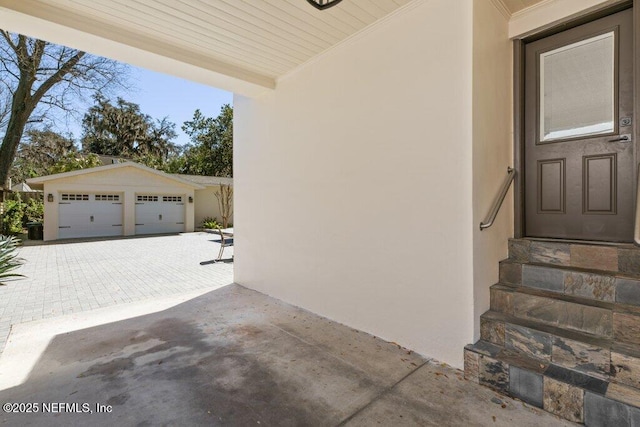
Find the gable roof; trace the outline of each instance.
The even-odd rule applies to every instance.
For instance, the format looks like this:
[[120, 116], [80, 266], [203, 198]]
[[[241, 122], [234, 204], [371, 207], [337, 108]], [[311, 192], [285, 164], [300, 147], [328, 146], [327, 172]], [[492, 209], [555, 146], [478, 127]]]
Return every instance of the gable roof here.
[[47, 182], [65, 178], [108, 171], [124, 168], [133, 168], [157, 175], [166, 179], [169, 179], [191, 187], [195, 189], [203, 189], [205, 187], [195, 182], [187, 180], [173, 174], [169, 174], [134, 162], [125, 162], [121, 163], [113, 164], [108, 165], [55, 174], [34, 178], [28, 179], [27, 183], [32, 186], [39, 186]]

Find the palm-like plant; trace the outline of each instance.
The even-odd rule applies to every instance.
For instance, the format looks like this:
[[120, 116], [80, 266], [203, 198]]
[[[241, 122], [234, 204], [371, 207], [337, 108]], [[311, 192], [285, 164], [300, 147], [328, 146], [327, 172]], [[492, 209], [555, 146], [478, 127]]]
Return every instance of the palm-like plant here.
[[11, 272], [24, 263], [22, 259], [17, 257], [16, 251], [17, 249], [18, 239], [13, 236], [8, 236], [0, 235], [0, 285], [4, 285], [3, 280], [10, 277], [24, 277], [24, 275]]

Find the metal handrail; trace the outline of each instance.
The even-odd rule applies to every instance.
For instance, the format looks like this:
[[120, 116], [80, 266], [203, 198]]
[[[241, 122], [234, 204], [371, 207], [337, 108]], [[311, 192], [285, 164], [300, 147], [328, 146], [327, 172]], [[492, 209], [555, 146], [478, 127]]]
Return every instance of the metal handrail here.
[[[483, 222], [480, 223], [480, 229], [481, 231], [488, 228], [492, 226], [499, 211], [505, 198], [510, 186], [514, 179], [515, 175], [515, 170], [509, 166], [507, 169], [507, 177], [504, 182], [494, 202], [490, 211]], [[638, 211], [636, 211], [636, 232], [639, 233], [638, 228]]]
[[640, 245], [640, 205], [639, 207], [640, 201], [640, 164], [638, 168], [637, 181], [637, 187], [635, 213], [634, 236], [634, 242], [636, 245]]

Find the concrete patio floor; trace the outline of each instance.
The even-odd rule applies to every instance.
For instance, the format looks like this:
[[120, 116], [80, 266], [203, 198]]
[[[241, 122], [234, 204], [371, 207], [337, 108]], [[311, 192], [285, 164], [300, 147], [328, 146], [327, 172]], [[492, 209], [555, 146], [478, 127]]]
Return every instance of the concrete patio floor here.
[[[36, 361], [24, 383], [5, 388], [11, 381], [4, 380], [0, 392], [0, 403], [38, 403], [40, 412], [27, 414], [1, 413], [1, 425], [205, 425], [326, 426], [339, 425], [362, 426], [380, 425], [469, 426], [530, 426], [571, 425], [549, 414], [504, 397], [463, 379], [460, 371], [427, 360], [396, 345], [344, 326], [237, 285], [229, 285], [161, 311], [117, 321], [116, 309], [138, 315], [145, 311], [134, 303], [83, 313], [83, 319], [58, 318], [18, 325], [0, 360], [0, 373], [7, 375], [29, 357]], [[48, 333], [56, 334], [44, 346], [30, 345], [30, 339], [41, 340]], [[98, 413], [98, 404], [111, 411]], [[68, 411], [86, 409], [92, 412], [78, 413]], [[56, 332], [56, 325], [66, 323]]]

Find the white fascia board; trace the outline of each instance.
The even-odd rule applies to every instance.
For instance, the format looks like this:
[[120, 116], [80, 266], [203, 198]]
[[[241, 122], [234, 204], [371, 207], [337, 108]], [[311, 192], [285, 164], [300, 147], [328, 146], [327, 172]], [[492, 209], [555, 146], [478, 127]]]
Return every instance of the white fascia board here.
[[144, 37], [82, 17], [66, 13], [62, 14], [51, 6], [35, 3], [28, 0], [17, 2], [10, 0], [0, 0], [0, 28], [7, 31], [21, 34], [77, 49], [155, 71], [179, 77], [253, 98], [259, 97], [275, 88], [275, 79], [191, 52]]

